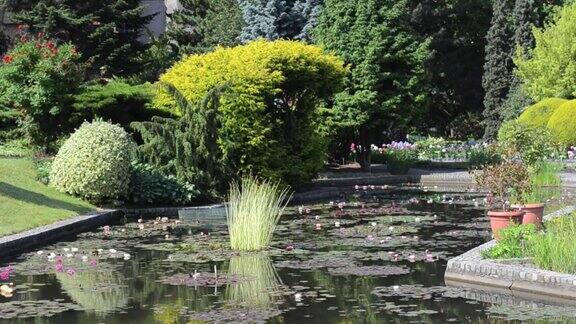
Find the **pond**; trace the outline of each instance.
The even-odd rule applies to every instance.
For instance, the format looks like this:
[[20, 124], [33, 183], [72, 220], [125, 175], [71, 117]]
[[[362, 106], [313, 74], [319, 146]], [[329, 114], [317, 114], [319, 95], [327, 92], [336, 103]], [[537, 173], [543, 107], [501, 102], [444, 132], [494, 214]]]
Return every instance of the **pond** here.
[[417, 188], [384, 188], [380, 190], [368, 187], [352, 191], [342, 199], [290, 208], [278, 228], [271, 248], [261, 253], [239, 253], [229, 250], [224, 223], [200, 224], [194, 221], [161, 218], [135, 220], [82, 234], [72, 240], [55, 244], [12, 260], [13, 274], [9, 279], [16, 287], [11, 297], [0, 297], [0, 322], [23, 323], [147, 323], [254, 322], [281, 323], [375, 323], [513, 322], [545, 320], [576, 321], [576, 307], [551, 305], [468, 289], [445, 287], [443, 278], [447, 260], [490, 239], [489, 225], [484, 215], [482, 197], [472, 192], [431, 193]]

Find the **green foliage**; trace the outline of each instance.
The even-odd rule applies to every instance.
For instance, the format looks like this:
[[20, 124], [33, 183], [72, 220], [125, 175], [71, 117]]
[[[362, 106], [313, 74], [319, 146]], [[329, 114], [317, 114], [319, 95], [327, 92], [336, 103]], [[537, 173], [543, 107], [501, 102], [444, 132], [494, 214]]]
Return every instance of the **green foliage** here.
[[512, 33], [510, 21], [513, 9], [510, 1], [493, 1], [493, 14], [490, 28], [487, 35], [487, 45], [485, 49], [486, 57], [484, 66], [483, 85], [485, 91], [484, 104], [485, 130], [484, 139], [495, 139], [501, 120], [501, 108], [507, 98], [510, 88], [512, 77]]
[[134, 143], [127, 133], [121, 127], [101, 121], [95, 121], [91, 123], [84, 123], [62, 146], [54, 160], [50, 174], [50, 181], [51, 185], [63, 192], [84, 198], [88, 201], [99, 202], [127, 197], [129, 187], [131, 163], [136, 147]]
[[505, 259], [526, 257], [528, 248], [526, 245], [528, 241], [536, 232], [536, 228], [534, 224], [521, 225], [513, 223], [509, 226], [499, 231], [500, 238], [495, 246], [487, 250], [482, 251], [481, 255], [485, 258], [494, 259]]
[[552, 115], [548, 123], [548, 127], [551, 131], [554, 140], [567, 147], [576, 144], [576, 132], [574, 131], [576, 128], [576, 114], [574, 113], [576, 110], [576, 100], [571, 100], [561, 105]]
[[556, 218], [546, 223], [546, 231], [532, 236], [529, 241], [530, 253], [533, 258], [535, 265], [543, 269], [565, 273], [576, 274], [576, 240], [573, 239], [576, 235], [576, 216], [573, 214], [568, 216]]
[[[340, 87], [346, 71], [342, 62], [335, 56], [326, 54], [318, 47], [297, 42], [284, 40], [271, 42], [260, 40], [246, 45], [229, 48], [219, 48], [211, 53], [186, 57], [160, 78], [162, 82], [171, 86], [191, 105], [198, 105], [213, 87], [226, 86], [217, 102], [219, 106], [214, 116], [218, 131], [216, 139], [220, 153], [232, 170], [238, 170], [240, 174], [254, 173], [266, 178], [283, 181], [294, 186], [311, 179], [323, 166], [325, 149], [324, 140], [319, 132], [318, 106], [325, 104]], [[176, 95], [162, 87], [156, 99], [156, 105], [178, 111]], [[189, 125], [194, 128], [202, 126]]]
[[432, 124], [446, 135], [458, 139], [481, 138], [484, 133], [484, 129], [477, 119], [483, 108], [482, 102], [484, 95], [482, 85], [483, 65], [485, 61], [484, 50], [486, 43], [486, 35], [489, 28], [492, 14], [492, 1], [463, 0], [445, 0], [441, 2], [434, 0], [410, 0], [410, 7], [414, 7], [410, 20], [419, 34], [431, 38], [430, 49], [431, 54], [426, 63], [427, 84], [430, 90], [426, 103], [427, 109], [421, 119], [422, 130], [427, 130]]
[[549, 121], [553, 113], [562, 105], [568, 101], [566, 99], [554, 98], [546, 98], [533, 105], [526, 108], [518, 118], [519, 122], [527, 125], [539, 127], [547, 127]]
[[193, 201], [199, 194], [193, 185], [180, 182], [173, 175], [167, 176], [162, 174], [150, 165], [138, 163], [133, 163], [132, 168], [132, 175], [130, 183], [130, 196], [129, 201], [139, 205], [184, 205]]
[[166, 88], [172, 93], [182, 112], [182, 117], [178, 119], [155, 117], [149, 122], [133, 123], [132, 125], [140, 134], [144, 143], [138, 149], [141, 160], [153, 166], [160, 172], [166, 176], [175, 175], [180, 182], [194, 184], [205, 198], [218, 197], [225, 189], [228, 180], [234, 176], [231, 171], [229, 163], [222, 154], [218, 144], [220, 123], [216, 117], [220, 106], [220, 97], [224, 88], [217, 87], [208, 92], [201, 102], [194, 104], [186, 100], [182, 94], [172, 87]]
[[75, 120], [92, 120], [96, 118], [101, 118], [108, 121], [119, 124], [125, 127], [129, 126], [131, 122], [138, 121], [147, 121], [151, 120], [153, 116], [172, 117], [174, 115], [151, 106], [154, 94], [153, 86], [149, 84], [144, 84], [132, 86], [121, 81], [113, 81], [104, 85], [98, 84], [84, 86], [79, 93], [74, 96], [73, 108], [75, 109]]
[[[351, 68], [345, 91], [338, 94], [335, 98], [335, 105], [329, 121], [337, 133], [342, 133], [351, 131], [359, 133], [359, 141], [353, 141], [368, 149], [371, 143], [379, 141], [375, 137], [384, 132], [391, 137], [404, 133], [421, 115], [428, 92], [426, 88], [424, 63], [428, 57], [429, 40], [419, 36], [410, 25], [410, 17], [406, 1], [376, 0], [359, 1], [355, 0], [326, 0], [314, 38], [328, 50], [340, 55]], [[361, 161], [363, 168], [367, 166], [369, 150], [365, 149]]]
[[125, 75], [139, 71], [141, 67], [137, 59], [140, 53], [147, 48], [138, 40], [143, 34], [143, 29], [153, 17], [143, 15], [145, 7], [141, 0], [63, 0], [59, 1], [49, 0], [20, 0], [16, 1], [8, 0], [8, 10], [14, 13], [10, 18], [15, 22], [27, 26], [32, 33], [42, 32], [51, 37], [63, 42], [71, 42], [77, 46], [84, 59], [92, 63], [91, 68], [92, 74], [117, 75]]
[[576, 97], [576, 59], [576, 48], [573, 44], [572, 40], [576, 34], [576, 22], [573, 18], [576, 14], [576, 3], [565, 5], [556, 16], [553, 23], [542, 29], [533, 30], [536, 43], [534, 50], [530, 52], [530, 57], [526, 58], [522, 55], [517, 55], [515, 62], [518, 68], [518, 74], [523, 82], [525, 91], [529, 96], [538, 101], [549, 97], [570, 98]]
[[388, 172], [392, 174], [399, 175], [407, 174], [411, 167], [416, 163], [417, 159], [417, 152], [412, 149], [390, 149], [385, 152], [386, 157], [385, 158]]
[[14, 139], [8, 140], [1, 142], [0, 140], [0, 157], [28, 157], [32, 155], [32, 150], [29, 143], [25, 139], [19, 138], [21, 139]]
[[531, 188], [530, 175], [528, 168], [521, 162], [511, 159], [506, 159], [497, 164], [484, 166], [482, 170], [474, 173], [474, 178], [477, 185], [481, 188], [491, 191], [494, 195], [496, 199], [495, 204], [500, 206], [502, 210], [507, 210], [509, 201], [514, 197], [521, 197]]
[[498, 151], [494, 145], [488, 146], [481, 145], [471, 148], [468, 153], [468, 164], [471, 169], [477, 169], [487, 165], [491, 165], [499, 163], [502, 159]]
[[287, 189], [282, 190], [279, 183], [273, 183], [266, 180], [262, 181], [251, 176], [242, 179], [241, 186], [234, 182], [230, 188], [228, 203], [226, 210], [229, 236], [232, 249], [242, 251], [257, 251], [267, 247], [270, 243], [277, 224], [290, 198], [290, 196]]
[[219, 45], [228, 47], [239, 44], [238, 38], [245, 24], [239, 4], [236, 0], [181, 0], [182, 9], [177, 11], [173, 14], [166, 34], [168, 38], [177, 48], [177, 52], [181, 55], [186, 54], [207, 52]]
[[50, 173], [53, 161], [53, 157], [45, 156], [35, 156], [34, 159], [34, 164], [36, 171], [36, 180], [40, 182], [45, 185], [48, 185], [50, 180]]
[[514, 120], [503, 123], [498, 133], [498, 142], [506, 154], [513, 156], [519, 156], [526, 165], [534, 169], [538, 164], [551, 157], [556, 151], [555, 143], [551, 140], [552, 136], [550, 132], [547, 128], [539, 126], [529, 126]]
[[53, 41], [42, 39], [30, 39], [26, 36], [22, 36], [21, 40], [16, 43], [15, 47], [6, 54], [0, 67], [0, 104], [8, 109], [18, 111], [17, 116], [26, 136], [33, 145], [44, 150], [49, 150], [50, 146], [65, 129], [69, 115], [69, 105], [72, 95], [76, 90], [83, 77], [83, 66], [78, 63], [80, 56], [76, 52], [75, 47], [69, 44], [57, 45]]

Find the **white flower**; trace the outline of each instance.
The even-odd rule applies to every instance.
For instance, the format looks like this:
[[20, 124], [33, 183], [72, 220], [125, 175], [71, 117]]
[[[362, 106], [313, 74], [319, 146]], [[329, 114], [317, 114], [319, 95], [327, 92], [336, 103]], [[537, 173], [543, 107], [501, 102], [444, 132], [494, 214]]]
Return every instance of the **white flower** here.
[[79, 249], [75, 247], [73, 247], [72, 249], [71, 247], [71, 252], [78, 252]]
[[397, 285], [396, 285], [392, 287], [394, 291], [398, 291], [400, 287]]
[[131, 255], [127, 253], [124, 253], [123, 258], [125, 260], [129, 260], [131, 257]]
[[66, 254], [67, 259], [68, 258], [70, 258], [74, 255], [70, 253]]
[[336, 222], [335, 223], [335, 227], [338, 227], [336, 228], [340, 227], [340, 222], [338, 221]]
[[300, 293], [295, 293], [294, 296], [295, 301], [297, 302], [301, 302], [302, 298], [302, 294]]
[[71, 250], [68, 248], [63, 248], [64, 253], [65, 252], [69, 252]]
[[111, 249], [108, 251], [112, 254], [114, 254], [118, 251], [115, 249]]
[[44, 253], [41, 249], [40, 251], [37, 251], [38, 256], [39, 255], [42, 255]]
[[88, 260], [88, 256], [84, 255], [82, 257], [82, 261], [85, 262], [89, 261]]
[[376, 227], [377, 225], [377, 223], [375, 222], [371, 222], [371, 226]]

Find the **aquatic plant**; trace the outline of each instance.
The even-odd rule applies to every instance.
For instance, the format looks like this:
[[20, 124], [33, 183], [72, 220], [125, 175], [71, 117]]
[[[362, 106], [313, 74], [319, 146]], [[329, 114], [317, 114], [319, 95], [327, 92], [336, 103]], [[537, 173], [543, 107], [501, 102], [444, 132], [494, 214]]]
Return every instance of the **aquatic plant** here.
[[229, 196], [229, 203], [226, 208], [228, 229], [229, 230], [230, 242], [232, 249], [244, 251], [255, 251], [260, 250], [268, 246], [272, 238], [273, 233], [280, 218], [291, 196], [287, 188], [282, 190], [279, 183], [273, 183], [250, 176], [243, 178], [241, 186], [236, 182], [231, 185]]

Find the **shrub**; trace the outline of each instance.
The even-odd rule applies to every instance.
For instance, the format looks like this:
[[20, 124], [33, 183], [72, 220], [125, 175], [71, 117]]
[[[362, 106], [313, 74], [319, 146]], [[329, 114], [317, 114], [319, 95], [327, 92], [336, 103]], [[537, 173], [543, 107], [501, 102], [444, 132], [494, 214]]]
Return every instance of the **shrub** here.
[[119, 126], [101, 121], [95, 121], [91, 123], [84, 123], [62, 146], [54, 160], [50, 174], [50, 183], [59, 190], [88, 200], [92, 202], [101, 202], [111, 199], [125, 198], [128, 193], [130, 178], [131, 163], [136, 146], [124, 129]]
[[527, 166], [534, 168], [541, 162], [550, 157], [556, 152], [556, 147], [552, 140], [551, 132], [545, 127], [524, 124], [515, 120], [511, 120], [502, 124], [498, 134], [498, 138], [499, 144], [506, 154], [520, 157]]
[[417, 159], [417, 155], [415, 149], [388, 149], [385, 154], [386, 156], [387, 170], [392, 174], [396, 175], [400, 175], [407, 174], [412, 166], [416, 163]]
[[[325, 157], [325, 142], [319, 131], [318, 107], [331, 97], [341, 86], [346, 71], [341, 60], [334, 56], [326, 54], [318, 47], [298, 42], [281, 40], [272, 42], [261, 40], [244, 45], [230, 48], [217, 48], [214, 52], [186, 57], [161, 77], [161, 81], [175, 88], [190, 104], [195, 105], [203, 100], [208, 92], [218, 86], [228, 85], [221, 97], [216, 117], [219, 123], [218, 144], [222, 154], [240, 174], [254, 173], [265, 178], [284, 181], [294, 185], [307, 181], [322, 168]], [[156, 105], [178, 111], [177, 99], [173, 92], [159, 86], [159, 92], [155, 100]]]
[[536, 233], [536, 228], [534, 224], [521, 225], [513, 223], [506, 228], [500, 229], [499, 234], [500, 238], [495, 246], [482, 252], [482, 256], [485, 258], [495, 259], [518, 258], [524, 257], [528, 254], [526, 242], [530, 239], [530, 237]]
[[133, 163], [132, 168], [132, 177], [130, 183], [130, 201], [140, 205], [183, 205], [189, 203], [198, 196], [198, 192], [193, 185], [182, 183], [173, 176], [166, 176], [162, 174], [149, 165], [137, 163]]
[[232, 249], [243, 251], [255, 251], [260, 250], [268, 246], [271, 241], [273, 233], [289, 199], [289, 195], [287, 190], [281, 190], [278, 183], [272, 183], [268, 181], [261, 181], [250, 176], [243, 179], [241, 185], [234, 183], [231, 185], [228, 203], [226, 211], [229, 235]]
[[0, 101], [3, 106], [19, 111], [18, 117], [25, 133], [32, 144], [44, 150], [50, 150], [50, 145], [66, 128], [68, 118], [71, 95], [75, 92], [83, 77], [83, 66], [77, 63], [80, 57], [72, 44], [58, 45], [49, 40], [41, 39], [30, 39], [23, 35], [13, 49], [6, 54], [0, 67]]
[[149, 121], [154, 116], [173, 117], [173, 114], [151, 106], [153, 95], [153, 86], [150, 84], [132, 85], [119, 81], [113, 81], [104, 85], [99, 84], [95, 84], [84, 86], [74, 97], [73, 107], [75, 110], [75, 119], [82, 121], [85, 120], [92, 120], [98, 117], [111, 122], [119, 124], [124, 127], [129, 126], [131, 122], [138, 121]]
[[576, 100], [571, 100], [560, 106], [552, 115], [548, 123], [548, 127], [552, 134], [554, 140], [567, 147], [576, 144], [576, 132], [574, 131], [576, 128]]
[[576, 32], [576, 3], [565, 5], [557, 15], [552, 23], [542, 29], [533, 30], [536, 44], [534, 50], [528, 55], [523, 51], [518, 51], [515, 61], [520, 79], [523, 81], [523, 88], [528, 95], [537, 101], [551, 97], [572, 98], [576, 97], [576, 59], [576, 46], [573, 46], [573, 39]]
[[482, 145], [482, 146], [475, 147], [471, 148], [467, 154], [468, 158], [468, 165], [470, 169], [477, 169], [484, 166], [496, 164], [501, 162], [502, 158], [494, 147], [490, 146], [486, 147]]
[[563, 104], [567, 102], [567, 99], [553, 98], [547, 98], [533, 105], [526, 108], [518, 118], [518, 122], [531, 126], [542, 127], [547, 127], [549, 120], [554, 112]]
[[36, 171], [36, 180], [46, 185], [50, 184], [49, 183], [50, 175], [50, 171], [52, 166], [53, 160], [53, 158], [48, 156], [38, 156], [34, 157], [34, 164]]

